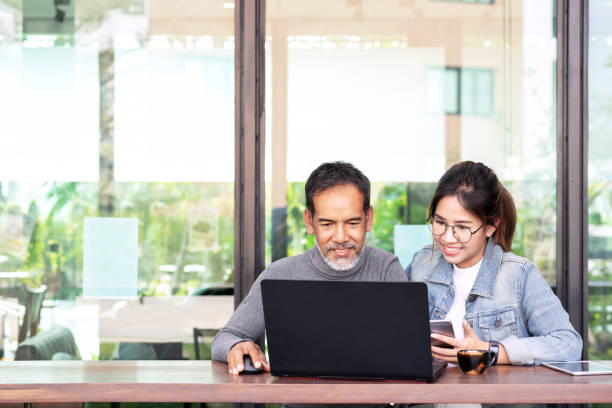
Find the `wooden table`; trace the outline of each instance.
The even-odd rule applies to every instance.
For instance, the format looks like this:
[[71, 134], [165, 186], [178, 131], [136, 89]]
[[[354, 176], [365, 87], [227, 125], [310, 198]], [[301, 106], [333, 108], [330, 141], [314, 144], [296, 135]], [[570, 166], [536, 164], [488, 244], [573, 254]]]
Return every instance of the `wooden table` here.
[[490, 368], [483, 376], [464, 375], [457, 367], [448, 367], [436, 383], [414, 383], [409, 382], [290, 379], [273, 377], [269, 374], [229, 376], [226, 364], [207, 361], [19, 361], [0, 363], [0, 403], [20, 402], [218, 402], [321, 403], [380, 403], [399, 402], [426, 403], [612, 403], [612, 375], [579, 377], [570, 376], [541, 367], [522, 367], [498, 366]]

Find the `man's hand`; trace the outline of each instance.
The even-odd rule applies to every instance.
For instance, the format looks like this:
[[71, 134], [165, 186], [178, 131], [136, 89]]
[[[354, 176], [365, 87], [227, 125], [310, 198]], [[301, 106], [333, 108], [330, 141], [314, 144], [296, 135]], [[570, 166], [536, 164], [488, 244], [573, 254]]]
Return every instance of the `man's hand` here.
[[464, 338], [461, 340], [435, 333], [431, 333], [431, 337], [453, 346], [453, 348], [443, 348], [432, 346], [432, 357], [445, 361], [449, 363], [458, 364], [457, 357], [457, 350], [470, 349], [489, 350], [489, 343], [481, 341], [473, 330], [465, 320], [461, 323], [464, 329]]
[[235, 344], [228, 353], [227, 358], [229, 373], [235, 376], [244, 370], [243, 361], [244, 355], [250, 355], [254, 365], [257, 369], [263, 366], [264, 371], [270, 372], [270, 368], [265, 356], [258, 345], [250, 341], [244, 341]]

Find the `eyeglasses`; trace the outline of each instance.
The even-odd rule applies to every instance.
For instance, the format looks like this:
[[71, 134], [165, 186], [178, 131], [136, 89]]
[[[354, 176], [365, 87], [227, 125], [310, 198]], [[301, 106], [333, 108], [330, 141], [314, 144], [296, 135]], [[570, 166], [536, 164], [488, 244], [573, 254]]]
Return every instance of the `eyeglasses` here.
[[431, 232], [435, 236], [441, 236], [445, 234], [449, 226], [452, 230], [453, 235], [459, 243], [466, 243], [470, 241], [473, 235], [479, 231], [484, 225], [484, 224], [479, 227], [473, 231], [468, 227], [463, 225], [451, 225], [441, 220], [437, 219], [433, 217], [426, 218], [426, 223]]

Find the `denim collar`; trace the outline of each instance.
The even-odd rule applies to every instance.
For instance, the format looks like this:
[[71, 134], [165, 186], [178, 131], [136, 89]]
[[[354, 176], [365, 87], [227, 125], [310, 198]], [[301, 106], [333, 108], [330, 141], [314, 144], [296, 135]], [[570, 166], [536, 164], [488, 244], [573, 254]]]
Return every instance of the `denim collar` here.
[[[501, 261], [503, 252], [500, 246], [496, 245], [493, 237], [490, 237], [487, 242], [481, 266], [474, 284], [470, 293], [480, 296], [492, 297], [496, 272], [499, 268]], [[428, 281], [443, 284], [449, 286], [452, 284], [453, 279], [452, 277], [453, 265], [446, 261], [437, 248], [436, 249], [439, 253], [439, 262], [429, 274], [424, 278]]]

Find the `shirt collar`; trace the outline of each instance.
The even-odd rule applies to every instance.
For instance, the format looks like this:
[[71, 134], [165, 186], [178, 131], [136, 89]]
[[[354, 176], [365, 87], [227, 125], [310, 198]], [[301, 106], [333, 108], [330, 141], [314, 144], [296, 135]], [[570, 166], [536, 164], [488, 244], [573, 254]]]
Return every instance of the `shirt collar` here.
[[[494, 238], [490, 237], [487, 242], [481, 266], [475, 282], [470, 293], [481, 296], [492, 297], [494, 285], [495, 274], [498, 269], [501, 262], [502, 254], [502, 249], [494, 243]], [[437, 248], [436, 249], [439, 255], [439, 261], [432, 271], [424, 278], [431, 282], [443, 284], [450, 286], [452, 282], [452, 277], [453, 265], [446, 261]]]
[[471, 292], [471, 294], [488, 297], [492, 297], [494, 288], [495, 275], [500, 266], [503, 252], [500, 246], [496, 245], [492, 236], [488, 240], [481, 267]]

